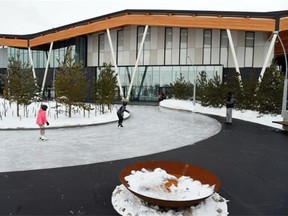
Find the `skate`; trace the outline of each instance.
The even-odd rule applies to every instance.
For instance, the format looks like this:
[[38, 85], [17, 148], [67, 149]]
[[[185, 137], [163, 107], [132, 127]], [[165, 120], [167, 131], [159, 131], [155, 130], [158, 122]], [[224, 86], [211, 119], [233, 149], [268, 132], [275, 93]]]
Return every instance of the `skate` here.
[[48, 138], [43, 135], [38, 139], [45, 141], [43, 140], [48, 140]]

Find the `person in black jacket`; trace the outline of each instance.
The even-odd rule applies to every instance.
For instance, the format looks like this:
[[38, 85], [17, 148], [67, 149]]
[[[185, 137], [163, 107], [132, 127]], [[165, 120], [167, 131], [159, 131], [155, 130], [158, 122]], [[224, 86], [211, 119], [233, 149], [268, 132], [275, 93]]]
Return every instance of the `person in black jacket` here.
[[122, 123], [123, 123], [124, 112], [130, 113], [126, 108], [127, 103], [128, 102], [124, 101], [122, 106], [118, 109], [117, 113], [118, 119], [118, 127], [121, 126], [119, 127], [123, 127]]
[[226, 105], [226, 124], [228, 124], [232, 125], [232, 111], [234, 107], [235, 103], [235, 101], [236, 101], [231, 92], [228, 92], [227, 97], [225, 101]]

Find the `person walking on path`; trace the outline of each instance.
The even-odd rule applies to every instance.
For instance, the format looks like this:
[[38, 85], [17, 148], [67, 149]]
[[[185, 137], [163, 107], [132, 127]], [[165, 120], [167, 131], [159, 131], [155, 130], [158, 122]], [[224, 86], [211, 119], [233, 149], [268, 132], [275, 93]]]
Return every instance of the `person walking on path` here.
[[231, 92], [228, 92], [227, 97], [225, 101], [226, 107], [226, 124], [228, 124], [232, 125], [232, 111], [234, 107], [235, 104], [235, 100], [236, 101]]
[[49, 123], [46, 116], [47, 105], [42, 104], [40, 109], [39, 110], [37, 115], [36, 124], [39, 125], [40, 129], [40, 137], [39, 139], [43, 140], [47, 140], [47, 138], [45, 136], [45, 123], [48, 127], [49, 125]]
[[123, 124], [124, 112], [130, 113], [131, 112], [126, 109], [127, 102], [125, 100], [122, 105], [118, 110], [117, 112], [118, 120], [118, 127], [121, 126], [119, 127], [123, 127], [122, 122]]

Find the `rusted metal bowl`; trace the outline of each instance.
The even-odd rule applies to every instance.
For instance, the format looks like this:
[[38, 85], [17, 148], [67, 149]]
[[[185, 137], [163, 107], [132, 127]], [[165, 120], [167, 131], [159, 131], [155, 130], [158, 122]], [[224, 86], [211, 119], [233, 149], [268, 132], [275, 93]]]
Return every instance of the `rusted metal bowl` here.
[[143, 200], [152, 205], [157, 205], [161, 207], [170, 208], [178, 208], [190, 206], [197, 205], [204, 200], [214, 193], [206, 197], [202, 197], [201, 199], [197, 199], [180, 201], [174, 200], [165, 200], [165, 197], [161, 199], [152, 198], [138, 193], [130, 189], [128, 183], [125, 179], [125, 177], [130, 175], [133, 170], [135, 171], [142, 170], [142, 168], [153, 171], [154, 169], [159, 168], [163, 169], [169, 174], [176, 176], [178, 178], [182, 176], [188, 176], [193, 179], [199, 181], [203, 184], [215, 185], [214, 192], [218, 191], [220, 187], [220, 181], [215, 175], [208, 171], [200, 167], [184, 163], [179, 162], [167, 161], [148, 161], [146, 162], [134, 163], [122, 169], [119, 175], [119, 178], [122, 184], [130, 191], [138, 197]]

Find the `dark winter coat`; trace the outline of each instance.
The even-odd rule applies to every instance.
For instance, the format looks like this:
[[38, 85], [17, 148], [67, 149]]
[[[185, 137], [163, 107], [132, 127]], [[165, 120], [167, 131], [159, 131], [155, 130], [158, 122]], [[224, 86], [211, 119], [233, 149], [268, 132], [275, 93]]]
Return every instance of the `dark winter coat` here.
[[130, 113], [128, 112], [130, 111], [126, 110], [126, 105], [122, 105], [118, 110], [117, 113], [118, 117], [119, 115], [122, 116], [124, 115], [124, 112]]
[[228, 96], [226, 100], [226, 108], [234, 108], [235, 102], [236, 102], [235, 98], [231, 95], [232, 96]]

